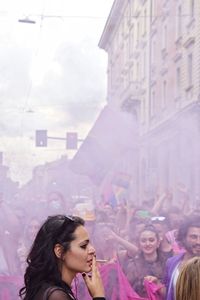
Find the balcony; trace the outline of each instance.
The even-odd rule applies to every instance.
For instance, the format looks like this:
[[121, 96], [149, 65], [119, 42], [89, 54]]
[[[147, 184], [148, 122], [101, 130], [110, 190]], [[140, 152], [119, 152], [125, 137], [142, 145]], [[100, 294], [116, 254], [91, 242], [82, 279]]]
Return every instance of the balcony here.
[[195, 43], [195, 37], [193, 36], [189, 36], [191, 37], [187, 37], [189, 38], [184, 42], [183, 46], [186, 48], [188, 48], [193, 44]]
[[141, 97], [141, 84], [137, 81], [130, 81], [127, 86], [126, 89], [124, 89], [120, 96], [121, 96], [121, 100], [122, 102], [128, 99], [134, 99], [139, 101]]

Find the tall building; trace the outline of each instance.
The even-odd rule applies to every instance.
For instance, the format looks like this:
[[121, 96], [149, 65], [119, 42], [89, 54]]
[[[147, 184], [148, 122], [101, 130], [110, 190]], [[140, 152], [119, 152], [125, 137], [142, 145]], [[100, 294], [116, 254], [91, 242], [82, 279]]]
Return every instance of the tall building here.
[[146, 195], [154, 195], [158, 192], [169, 191], [173, 192], [175, 202], [181, 204], [182, 187], [190, 192], [191, 206], [197, 206], [200, 202], [200, 73], [200, 2], [196, 0], [115, 0], [112, 7], [98, 45], [108, 53], [108, 60], [107, 77], [108, 75], [107, 100], [110, 105], [130, 112], [136, 117], [139, 127], [140, 141], [138, 147], [137, 171], [133, 174], [138, 186], [137, 196], [141, 199]]

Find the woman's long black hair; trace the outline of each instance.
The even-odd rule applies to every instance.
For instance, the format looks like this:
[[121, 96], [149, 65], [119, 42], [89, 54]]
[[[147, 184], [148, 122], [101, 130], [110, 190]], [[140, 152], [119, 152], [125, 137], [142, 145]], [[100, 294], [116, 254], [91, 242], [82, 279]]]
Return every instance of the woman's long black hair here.
[[29, 254], [27, 258], [27, 266], [24, 277], [24, 282], [25, 286], [19, 290], [19, 294], [20, 298], [26, 300], [32, 300], [38, 291], [44, 283], [48, 283], [62, 287], [63, 285], [58, 265], [58, 260], [54, 252], [54, 247], [57, 243], [63, 246], [63, 253], [70, 249], [70, 243], [75, 239], [74, 232], [78, 226], [84, 225], [84, 220], [78, 217], [61, 215], [48, 217], [48, 218], [41, 227], [36, 236]]

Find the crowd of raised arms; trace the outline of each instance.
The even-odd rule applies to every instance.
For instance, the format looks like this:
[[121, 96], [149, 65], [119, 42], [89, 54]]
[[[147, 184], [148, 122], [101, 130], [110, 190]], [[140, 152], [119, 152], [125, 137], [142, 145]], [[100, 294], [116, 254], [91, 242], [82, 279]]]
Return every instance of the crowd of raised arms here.
[[[102, 201], [89, 216], [85, 215], [84, 219], [77, 217], [72, 204], [64, 198], [60, 192], [55, 192], [48, 195], [47, 200], [41, 199], [32, 199], [27, 206], [20, 206], [20, 202], [14, 208], [5, 202], [1, 202], [1, 211], [0, 218], [3, 225], [0, 231], [1, 240], [0, 253], [0, 300], [4, 298], [3, 289], [7, 288], [11, 295], [9, 299], [44, 300], [68, 300], [72, 299], [85, 300], [91, 299], [128, 300], [131, 294], [131, 299], [180, 300], [195, 300], [200, 299], [200, 260], [200, 209], [191, 209], [188, 205], [190, 196], [184, 192], [181, 207], [173, 204], [172, 194], [165, 193], [142, 202], [139, 206], [128, 203], [125, 199], [117, 204]], [[9, 278], [15, 278], [22, 279], [20, 284], [9, 283]], [[196, 271], [195, 280], [190, 281], [190, 277], [194, 276]]]

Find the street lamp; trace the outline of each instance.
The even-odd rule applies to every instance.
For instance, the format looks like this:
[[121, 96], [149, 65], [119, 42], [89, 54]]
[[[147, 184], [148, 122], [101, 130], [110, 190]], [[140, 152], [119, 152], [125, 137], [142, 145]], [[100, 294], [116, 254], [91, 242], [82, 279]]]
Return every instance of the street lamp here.
[[37, 22], [28, 18], [30, 17], [24, 17], [26, 18], [18, 19], [18, 22], [30, 24], [34, 24]]

